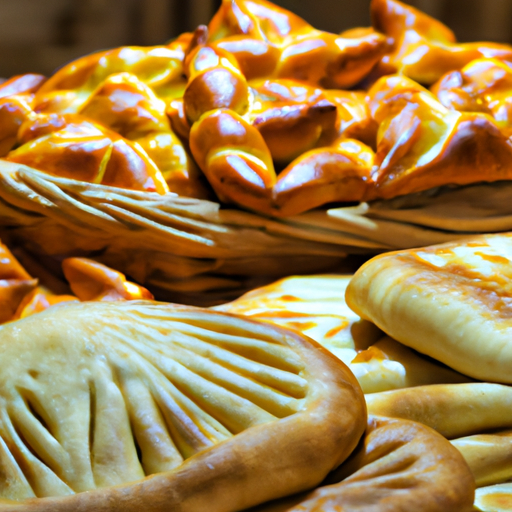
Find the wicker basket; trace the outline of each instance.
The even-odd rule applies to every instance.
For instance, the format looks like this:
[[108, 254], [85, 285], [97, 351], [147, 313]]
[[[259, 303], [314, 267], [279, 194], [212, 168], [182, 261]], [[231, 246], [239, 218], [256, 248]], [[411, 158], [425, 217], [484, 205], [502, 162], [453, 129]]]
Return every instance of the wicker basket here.
[[27, 167], [0, 160], [0, 237], [11, 244], [20, 245], [37, 257], [57, 262], [68, 256], [87, 256], [120, 270], [136, 281], [150, 288], [158, 298], [192, 304], [209, 305], [233, 299], [250, 288], [284, 275], [350, 270], [365, 258], [380, 252], [444, 242], [475, 233], [512, 230], [512, 183], [503, 182], [458, 188], [446, 188], [369, 204], [321, 209], [284, 219], [274, 219], [243, 211], [223, 208], [217, 203], [169, 195], [132, 191], [55, 177]]

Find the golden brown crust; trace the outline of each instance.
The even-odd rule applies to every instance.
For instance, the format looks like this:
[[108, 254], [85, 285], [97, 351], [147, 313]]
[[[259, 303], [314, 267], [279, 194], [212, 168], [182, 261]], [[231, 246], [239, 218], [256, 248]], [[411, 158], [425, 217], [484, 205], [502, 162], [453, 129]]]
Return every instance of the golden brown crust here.
[[[365, 407], [362, 392], [350, 372], [332, 356], [300, 335], [264, 324], [216, 312], [147, 302], [121, 303], [84, 303], [68, 304], [0, 328], [0, 336], [4, 343], [11, 339], [13, 329], [20, 333], [17, 350], [24, 348], [16, 370], [10, 365], [7, 373], [28, 382], [24, 376], [28, 367], [35, 376], [40, 369], [33, 364], [49, 368], [58, 362], [68, 367], [67, 375], [56, 373], [48, 392], [55, 386], [64, 391], [64, 398], [82, 386], [80, 374], [87, 368], [94, 374], [96, 366], [106, 360], [118, 377], [120, 389], [125, 389], [139, 373], [141, 355], [157, 367], [172, 364], [167, 351], [177, 350], [182, 355], [182, 335], [173, 333], [176, 326], [194, 341], [195, 331], [213, 334], [225, 351], [228, 343], [237, 343], [239, 353], [230, 356], [229, 365], [236, 370], [241, 354], [246, 361], [268, 365], [267, 374], [277, 364], [276, 384], [288, 389], [292, 381], [308, 383], [303, 390], [279, 393], [267, 399], [268, 385], [261, 388], [258, 407], [249, 404], [247, 396], [227, 404], [217, 392], [206, 382], [207, 374], [181, 382], [180, 386], [206, 386], [203, 391], [189, 391], [200, 406], [211, 394], [210, 414], [220, 419], [231, 431], [224, 430], [228, 438], [208, 448], [201, 448], [176, 468], [129, 482], [64, 496], [29, 499], [21, 502], [3, 501], [0, 510], [125, 512], [177, 510], [184, 511], [236, 511], [258, 503], [314, 487], [352, 452], [364, 429]], [[94, 452], [100, 438], [95, 433], [93, 451], [106, 469], [103, 473], [108, 480], [118, 471], [108, 458], [116, 458], [115, 446], [107, 446], [104, 454]], [[106, 412], [101, 413], [101, 381], [96, 381], [97, 390], [95, 425], [104, 425]], [[142, 449], [145, 432], [135, 414], [132, 427]], [[54, 467], [60, 463], [47, 453], [39, 451], [37, 455]], [[162, 352], [158, 359], [152, 359], [151, 351], [156, 342]], [[229, 419], [243, 413], [247, 405], [251, 405], [243, 421]], [[181, 364], [196, 364], [194, 358], [182, 356]], [[151, 384], [153, 370], [140, 382]], [[126, 398], [129, 410], [139, 404]], [[122, 407], [115, 421], [122, 426]], [[208, 350], [220, 356], [214, 342]], [[287, 399], [280, 405], [272, 402], [281, 396]], [[4, 349], [4, 362], [13, 360]], [[76, 362], [80, 363], [80, 371], [72, 370]], [[131, 443], [129, 438], [119, 437], [119, 441]], [[181, 379], [171, 372], [168, 379]], [[202, 347], [209, 338], [201, 338]], [[284, 374], [289, 376], [279, 384]], [[59, 424], [66, 425], [66, 417]], [[227, 380], [222, 386], [231, 386]]]
[[474, 491], [474, 482], [470, 471], [464, 460], [448, 441], [431, 429], [418, 423], [375, 416], [370, 416], [365, 437], [348, 461], [330, 475], [326, 481], [329, 485], [317, 489], [306, 497], [294, 497], [258, 508], [258, 512], [453, 512], [468, 512], [472, 510]]

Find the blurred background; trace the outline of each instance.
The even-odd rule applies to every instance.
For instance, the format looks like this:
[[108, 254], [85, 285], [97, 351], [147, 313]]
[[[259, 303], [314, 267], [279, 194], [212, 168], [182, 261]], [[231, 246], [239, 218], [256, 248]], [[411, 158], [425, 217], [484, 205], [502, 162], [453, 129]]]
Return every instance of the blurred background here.
[[[97, 50], [126, 45], [150, 45], [161, 44], [185, 31], [193, 30], [198, 24], [206, 24], [220, 4], [220, 0], [0, 0], [0, 78], [28, 72], [36, 72], [49, 75], [57, 68], [78, 57]], [[453, 29], [460, 41], [488, 40], [512, 43], [512, 0], [408, 0], [407, 2], [440, 19]], [[317, 28], [337, 32], [353, 27], [369, 25], [369, 0], [277, 0], [276, 3], [297, 13]]]

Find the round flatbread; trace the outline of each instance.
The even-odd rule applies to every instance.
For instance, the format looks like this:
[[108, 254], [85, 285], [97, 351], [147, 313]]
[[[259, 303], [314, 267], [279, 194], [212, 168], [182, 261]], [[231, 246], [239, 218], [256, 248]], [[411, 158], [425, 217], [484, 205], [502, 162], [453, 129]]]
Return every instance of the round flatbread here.
[[363, 395], [354, 377], [337, 359], [300, 335], [273, 326], [217, 312], [158, 303], [133, 301], [101, 303], [67, 303], [0, 328], [0, 465], [4, 477], [0, 480], [0, 510], [33, 511], [155, 512], [172, 510], [189, 511], [236, 511], [261, 502], [314, 487], [352, 452], [365, 428], [366, 414]]

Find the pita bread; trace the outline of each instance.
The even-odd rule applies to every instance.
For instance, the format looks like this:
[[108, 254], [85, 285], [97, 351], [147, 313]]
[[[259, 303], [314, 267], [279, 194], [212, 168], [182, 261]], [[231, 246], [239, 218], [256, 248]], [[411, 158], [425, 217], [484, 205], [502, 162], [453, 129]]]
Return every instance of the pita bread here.
[[382, 255], [369, 261], [358, 270], [347, 288], [346, 299], [349, 306], [364, 319], [372, 321], [389, 335], [404, 344], [432, 357], [469, 376], [485, 381], [511, 383], [512, 345], [511, 299], [512, 233], [476, 236], [456, 242]]

